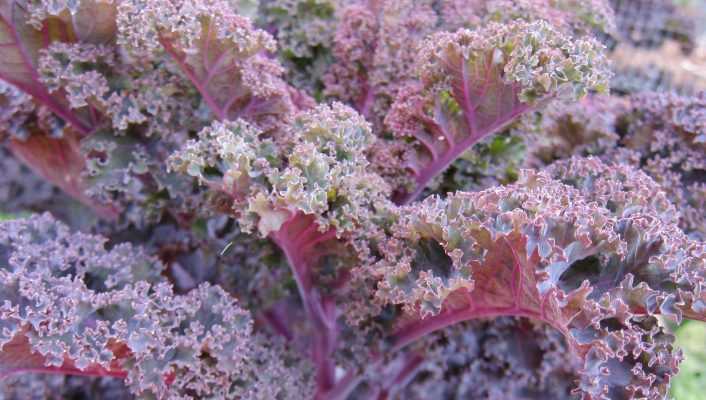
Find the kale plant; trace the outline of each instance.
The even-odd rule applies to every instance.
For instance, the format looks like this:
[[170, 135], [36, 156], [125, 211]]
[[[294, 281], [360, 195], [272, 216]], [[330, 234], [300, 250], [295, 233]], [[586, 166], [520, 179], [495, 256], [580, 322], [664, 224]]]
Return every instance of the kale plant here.
[[[674, 343], [673, 327], [686, 319], [706, 321], [706, 94], [609, 91], [614, 75], [609, 44], [655, 47], [657, 39], [639, 36], [620, 4], [618, 18], [605, 0], [0, 0], [0, 377], [5, 378], [0, 398], [289, 399], [665, 399], [683, 356]], [[695, 29], [683, 29], [678, 38], [690, 52], [698, 41]], [[667, 21], [677, 5], [653, 11]]]

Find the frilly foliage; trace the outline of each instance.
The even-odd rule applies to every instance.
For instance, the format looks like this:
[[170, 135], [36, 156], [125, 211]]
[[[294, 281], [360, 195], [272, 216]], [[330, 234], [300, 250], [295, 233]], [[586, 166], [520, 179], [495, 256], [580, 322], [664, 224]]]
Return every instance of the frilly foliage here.
[[[270, 381], [287, 370], [287, 356], [253, 333], [251, 317], [220, 287], [204, 284], [184, 295], [175, 295], [170, 286], [161, 280], [162, 264], [125, 243], [106, 251], [104, 238], [70, 232], [69, 228], [46, 215], [2, 222], [1, 251], [2, 259], [2, 317], [3, 375], [19, 370], [43, 370], [124, 377], [133, 393], [158, 398], [200, 398], [204, 396], [264, 398], [271, 396], [303, 398], [307, 390], [306, 377], [284, 374], [292, 378], [290, 388], [286, 384], [277, 389], [264, 383]], [[33, 356], [24, 359], [24, 352]]]
[[[605, 0], [353, 0], [0, 0], [0, 357], [0, 377], [13, 375], [1, 389], [7, 398], [38, 398], [75, 392], [88, 397], [270, 399], [499, 398], [664, 399], [682, 357], [670, 329], [684, 319], [706, 319], [704, 208], [704, 97], [645, 93], [622, 99], [606, 92], [612, 74], [608, 51], [630, 31], [624, 8], [613, 11]], [[71, 375], [67, 378], [34, 378], [29, 372]], [[650, 2], [650, 15], [673, 13]]]
[[572, 154], [595, 155], [607, 160], [630, 164], [648, 174], [663, 187], [669, 198], [681, 211], [680, 226], [685, 232], [699, 239], [704, 239], [703, 225], [705, 212], [703, 172], [706, 168], [706, 152], [705, 141], [706, 121], [704, 93], [691, 96], [683, 96], [653, 92], [646, 92], [626, 98], [611, 96], [591, 96], [574, 105], [560, 105], [545, 113], [541, 119], [516, 130], [532, 138], [526, 164], [535, 167], [546, 165]]
[[369, 163], [364, 155], [376, 143], [368, 123], [353, 110], [339, 103], [330, 106], [321, 106], [295, 116], [290, 127], [282, 136], [266, 137], [263, 132], [241, 120], [223, 123], [217, 122], [201, 131], [198, 140], [188, 142], [185, 147], [170, 159], [172, 168], [198, 178], [206, 186], [224, 193], [232, 199], [232, 210], [246, 230], [257, 229], [263, 237], [280, 229], [283, 223], [299, 213], [316, 216], [319, 229], [335, 228], [340, 233], [353, 230], [360, 225], [360, 218], [374, 210], [376, 200], [382, 202], [389, 190], [382, 179], [368, 171]]
[[261, 7], [264, 8], [260, 17], [262, 25], [270, 27], [278, 43], [278, 55], [287, 71], [289, 81], [296, 87], [306, 90], [319, 100], [322, 96], [323, 82], [322, 77], [331, 63], [332, 55], [331, 43], [336, 30], [340, 8], [345, 2], [338, 0], [275, 0], [264, 2]]
[[[576, 160], [557, 164], [546, 173], [525, 173], [516, 184], [474, 193], [457, 193], [444, 200], [432, 197], [419, 204], [401, 209], [391, 239], [382, 245], [383, 260], [370, 266], [370, 273], [380, 278], [375, 295], [381, 304], [402, 305], [410, 321], [400, 322], [391, 342], [396, 347], [403, 346], [418, 337], [462, 320], [507, 315], [528, 317], [542, 320], [564, 334], [571, 351], [584, 360], [578, 391], [592, 398], [657, 397], [666, 395], [670, 376], [675, 373], [680, 356], [671, 346], [672, 338], [660, 328], [655, 316], [662, 315], [678, 322], [685, 316], [699, 318], [704, 306], [703, 283], [706, 260], [703, 244], [689, 239], [676, 226], [677, 212], [657, 185], [644, 174], [626, 167], [602, 165], [598, 160]], [[619, 382], [607, 376], [621, 376]], [[638, 344], [644, 340], [651, 345]]]
[[[461, 398], [490, 399], [511, 396], [525, 399], [570, 398], [572, 386], [568, 383], [575, 380], [576, 360], [572, 358], [560, 333], [549, 326], [526, 319], [517, 319], [502, 317], [491, 322], [479, 320], [460, 323], [430, 336], [419, 345], [429, 346], [432, 356], [428, 361], [420, 363], [417, 374], [405, 388], [395, 388], [401, 397], [421, 400], [427, 396], [433, 398]], [[434, 384], [441, 379], [454, 382], [448, 385]]]
[[385, 119], [386, 124], [396, 135], [411, 138], [417, 143], [416, 152], [407, 155], [404, 166], [414, 174], [415, 186], [410, 189], [401, 189], [408, 193], [400, 196], [400, 203], [412, 201], [429, 181], [472, 145], [500, 129], [549, 100], [557, 98], [578, 99], [592, 90], [604, 91], [608, 72], [598, 43], [588, 39], [572, 40], [544, 21], [528, 22], [519, 21], [507, 24], [490, 23], [478, 30], [461, 29], [453, 33], [440, 33], [431, 37], [422, 45], [419, 72], [422, 84], [403, 91]]

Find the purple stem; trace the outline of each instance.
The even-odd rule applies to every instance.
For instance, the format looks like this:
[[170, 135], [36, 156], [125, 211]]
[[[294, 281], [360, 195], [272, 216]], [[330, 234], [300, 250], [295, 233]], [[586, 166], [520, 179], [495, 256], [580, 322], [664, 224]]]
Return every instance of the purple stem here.
[[332, 389], [318, 398], [322, 400], [346, 400], [357, 386], [363, 381], [364, 374], [356, 373], [358, 372], [350, 369], [342, 379], [338, 381]]
[[417, 321], [400, 330], [397, 334], [393, 335], [393, 346], [392, 351], [398, 350], [417, 340], [426, 335], [454, 324], [474, 319], [485, 318], [495, 318], [505, 316], [525, 317], [542, 321], [553, 326], [559, 330], [563, 331], [560, 327], [556, 327], [552, 321], [544, 317], [541, 312], [520, 308], [514, 306], [507, 307], [467, 308], [444, 313]]
[[328, 300], [321, 297], [313, 286], [311, 279], [311, 265], [312, 259], [310, 251], [318, 244], [336, 238], [335, 231], [331, 229], [322, 233], [310, 226], [317, 224], [313, 218], [300, 214], [296, 214], [286, 222], [282, 226], [278, 231], [271, 234], [271, 238], [283, 251], [293, 273], [306, 315], [312, 326], [312, 356], [317, 367], [317, 385], [319, 393], [325, 393], [333, 387], [335, 380], [335, 367], [330, 356], [335, 346], [337, 331], [335, 319], [335, 307]]
[[386, 383], [377, 396], [379, 400], [383, 400], [391, 398], [395, 398], [396, 392], [408, 384], [410, 380], [414, 377], [424, 361], [424, 357], [417, 354], [407, 354], [406, 359], [395, 375], [393, 377], [392, 381]]
[[513, 121], [515, 118], [531, 109], [530, 105], [519, 104], [510, 114], [474, 135], [470, 135], [456, 145], [449, 147], [440, 157], [435, 159], [421, 169], [415, 178], [416, 182], [415, 190], [405, 194], [404, 196], [396, 200], [397, 204], [402, 205], [408, 204], [415, 200], [433, 178], [448, 167], [456, 158], [476, 143], [499, 130]]
[[4, 25], [12, 37], [12, 42], [4, 44], [9, 47], [15, 47], [20, 54], [24, 69], [30, 74], [33, 84], [17, 80], [0, 73], [0, 79], [4, 80], [14, 85], [32, 96], [60, 117], [77, 129], [82, 134], [87, 136], [94, 128], [85, 123], [73, 113], [53, 97], [49, 93], [41, 82], [40, 78], [35, 68], [31, 58], [26, 49], [23, 45], [19, 35], [13, 24], [9, 23], [5, 18], [0, 18], [0, 24]]
[[159, 40], [165, 50], [176, 62], [182, 71], [193, 84], [201, 94], [203, 99], [209, 107], [215, 114], [219, 120], [226, 120], [226, 110], [220, 107], [207, 88], [195, 73], [191, 67], [186, 63], [185, 58], [180, 55], [177, 49], [174, 48], [169, 40], [162, 37]]

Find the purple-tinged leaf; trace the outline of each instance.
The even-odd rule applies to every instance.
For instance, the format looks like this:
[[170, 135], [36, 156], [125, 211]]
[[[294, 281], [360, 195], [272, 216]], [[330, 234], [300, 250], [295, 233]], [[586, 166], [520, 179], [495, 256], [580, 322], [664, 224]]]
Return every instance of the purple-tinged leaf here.
[[702, 243], [689, 239], [677, 228], [677, 213], [657, 184], [644, 174], [620, 165], [607, 166], [594, 159], [575, 159], [554, 165], [544, 173], [526, 172], [517, 184], [474, 193], [456, 193], [443, 200], [431, 198], [416, 206], [408, 206], [399, 210], [399, 221], [392, 229], [394, 237], [381, 247], [384, 260], [369, 267], [371, 273], [380, 277], [375, 296], [383, 304], [402, 306], [405, 314], [397, 318], [395, 332], [391, 339], [392, 349], [399, 349], [431, 333], [465, 320], [506, 316], [526, 317], [546, 323], [563, 334], [572, 353], [581, 362], [580, 381], [576, 390], [589, 399], [662, 398], [682, 356], [672, 346], [673, 338], [658, 324], [657, 315], [679, 322], [683, 317], [705, 320], [704, 283], [706, 276], [706, 250]]
[[[122, 243], [106, 248], [107, 238], [71, 232], [69, 228], [46, 215], [0, 222], [0, 359], [0, 375], [16, 372], [41, 372], [123, 377], [134, 395], [160, 399], [183, 398], [306, 398], [311, 386], [307, 365], [301, 363], [282, 346], [254, 332], [249, 312], [239, 307], [238, 302], [220, 287], [204, 283], [182, 295], [175, 294], [162, 275], [163, 265], [138, 248]], [[278, 372], [284, 383], [275, 387], [267, 385]]]
[[166, 36], [161, 39], [165, 49], [174, 59], [188, 78], [193, 82], [210, 108], [219, 120], [230, 120], [239, 118], [259, 122], [270, 117], [286, 114], [290, 105], [286, 102], [287, 91], [284, 83], [278, 79], [282, 69], [272, 61], [259, 54], [246, 55], [234, 49], [234, 45], [218, 39], [211, 23], [204, 30], [204, 36], [198, 41], [199, 51], [194, 55], [188, 54], [178, 47], [174, 41]]
[[342, 7], [331, 50], [334, 62], [329, 67], [323, 78], [325, 95], [346, 102], [352, 106], [373, 124], [375, 130], [382, 128], [384, 116], [395, 99], [399, 90], [407, 83], [415, 79], [415, 65], [418, 58], [417, 45], [427, 36], [440, 28], [441, 20], [435, 13], [432, 1], [404, 0], [384, 1], [349, 1]]
[[[127, 372], [119, 368], [117, 358], [114, 364], [111, 368], [105, 368], [99, 365], [93, 365], [80, 369], [75, 366], [74, 362], [67, 357], [62, 366], [47, 366], [47, 359], [38, 352], [33, 349], [27, 337], [23, 334], [18, 334], [11, 340], [0, 347], [0, 379], [12, 374], [19, 373], [44, 373], [68, 375], [95, 376], [106, 376], [115, 377], [123, 379], [127, 376]], [[118, 347], [116, 347], [116, 353], [118, 353]]]
[[116, 218], [119, 211], [112, 206], [103, 204], [86, 194], [87, 187], [83, 174], [85, 170], [85, 159], [80, 147], [80, 140], [77, 134], [70, 130], [65, 130], [62, 138], [52, 138], [42, 132], [33, 133], [25, 140], [15, 138], [9, 139], [8, 146], [14, 156], [18, 158], [39, 176], [58, 187], [67, 194], [94, 210], [100, 217], [111, 220]]
[[275, 49], [275, 43], [269, 34], [254, 27], [249, 19], [241, 15], [237, 5], [229, 1], [183, 1], [155, 1], [131, 0], [119, 5], [118, 22], [124, 26], [121, 41], [134, 56], [159, 54], [160, 48], [167, 52], [178, 65], [183, 74], [191, 81], [201, 94], [203, 100], [218, 120], [233, 120], [242, 118], [266, 128], [281, 124], [294, 107], [289, 96], [289, 88], [280, 78], [283, 72], [282, 68], [264, 53]]
[[407, 156], [407, 167], [415, 178], [415, 188], [399, 188], [395, 201], [400, 204], [409, 203], [417, 197], [429, 182], [465, 151], [480, 140], [514, 121], [520, 116], [543, 105], [547, 101], [556, 97], [579, 98], [592, 89], [603, 90], [608, 75], [598, 42], [586, 39], [571, 39], [557, 31], [544, 21], [528, 22], [519, 21], [509, 24], [491, 24], [474, 31], [462, 29], [454, 33], [439, 33], [428, 39], [422, 47], [420, 67], [421, 83], [411, 85], [401, 92], [386, 119], [389, 129], [399, 136], [410, 138], [415, 147]]
[[[504, 399], [523, 400], [574, 399], [571, 392], [577, 380], [580, 367], [568, 349], [561, 333], [543, 323], [525, 318], [504, 317], [491, 320], [474, 320], [455, 325], [428, 337], [413, 346], [417, 351], [424, 351], [426, 360], [413, 380], [400, 395], [400, 399], [419, 400], [430, 398], [476, 399], [481, 400]], [[440, 380], [444, 381], [445, 385], [439, 385]]]
[[341, 239], [368, 224], [377, 203], [385, 203], [390, 190], [380, 177], [369, 172], [366, 153], [375, 143], [369, 124], [352, 109], [339, 103], [329, 106], [321, 105], [312, 110], [296, 114], [283, 134], [270, 138], [260, 130], [241, 120], [214, 123], [200, 132], [199, 139], [190, 141], [170, 158], [173, 170], [195, 177], [211, 191], [224, 194], [232, 202], [224, 207], [225, 211], [238, 218], [241, 228], [251, 232], [257, 230], [262, 236], [272, 239], [284, 253], [294, 276], [304, 309], [310, 323], [312, 347], [311, 355], [318, 368], [319, 390], [328, 390], [333, 384], [335, 370], [331, 355], [336, 345], [338, 316], [331, 300], [322, 294], [319, 287], [326, 275], [341, 275], [338, 267], [322, 272], [319, 267], [323, 258], [332, 255], [341, 256]]
[[[50, 92], [42, 82], [38, 67], [41, 51], [54, 42], [74, 42], [78, 40], [94, 43], [102, 43], [112, 41], [116, 24], [110, 22], [115, 12], [114, 4], [100, 3], [92, 1], [82, 1], [72, 16], [66, 9], [59, 15], [50, 15], [39, 6], [20, 0], [1, 0], [0, 5], [0, 78], [10, 83], [29, 94], [74, 127], [82, 136], [90, 133], [96, 123], [96, 116], [81, 110], [72, 110], [61, 91]], [[42, 16], [41, 20], [37, 21], [37, 15]]]

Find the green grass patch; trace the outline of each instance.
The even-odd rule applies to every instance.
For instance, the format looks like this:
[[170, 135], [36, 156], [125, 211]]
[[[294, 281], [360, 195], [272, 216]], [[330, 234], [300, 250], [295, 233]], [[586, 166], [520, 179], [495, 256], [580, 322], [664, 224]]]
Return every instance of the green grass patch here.
[[674, 379], [671, 386], [671, 395], [676, 400], [701, 400], [706, 398], [706, 323], [695, 321], [689, 321], [676, 331], [676, 338], [677, 345], [684, 351], [685, 359], [680, 365], [680, 370]]

